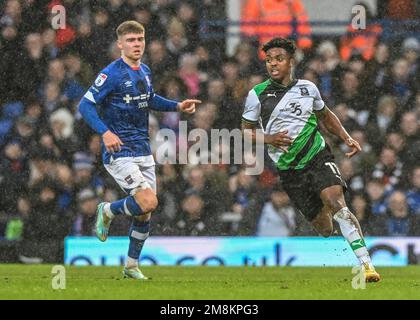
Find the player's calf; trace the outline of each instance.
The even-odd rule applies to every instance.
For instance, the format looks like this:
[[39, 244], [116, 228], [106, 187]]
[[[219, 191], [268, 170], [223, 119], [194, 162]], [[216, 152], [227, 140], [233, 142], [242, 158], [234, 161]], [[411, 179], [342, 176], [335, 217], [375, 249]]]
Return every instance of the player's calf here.
[[133, 195], [131, 195], [125, 198], [111, 203], [104, 206], [104, 210], [107, 216], [111, 219], [113, 219], [115, 215], [119, 215], [124, 214], [135, 217], [144, 215], [150, 213], [155, 210], [158, 204], [157, 198], [154, 192], [150, 189], [143, 189], [138, 191]]
[[333, 227], [332, 222], [330, 216], [319, 214], [312, 222], [312, 224], [316, 231], [324, 237], [327, 238], [331, 236], [333, 232]]
[[138, 269], [138, 260], [145, 242], [149, 236], [150, 224], [150, 214], [146, 214], [146, 215], [133, 218], [133, 220], [129, 232], [129, 238], [130, 242], [129, 246], [128, 255], [126, 263], [126, 269]]

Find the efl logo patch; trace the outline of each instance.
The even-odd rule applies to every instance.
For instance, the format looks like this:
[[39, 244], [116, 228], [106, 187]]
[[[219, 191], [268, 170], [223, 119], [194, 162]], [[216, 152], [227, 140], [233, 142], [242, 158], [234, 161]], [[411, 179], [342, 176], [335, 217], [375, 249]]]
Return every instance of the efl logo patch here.
[[301, 95], [304, 96], [309, 96], [309, 92], [307, 88], [306, 87], [302, 87], [301, 89], [300, 87]]
[[132, 175], [130, 175], [126, 177], [125, 180], [128, 184], [130, 184], [134, 183], [134, 181], [131, 176]]
[[101, 73], [101, 75], [100, 73], [95, 81], [95, 85], [98, 87], [102, 86], [105, 82], [108, 76], [105, 74]]

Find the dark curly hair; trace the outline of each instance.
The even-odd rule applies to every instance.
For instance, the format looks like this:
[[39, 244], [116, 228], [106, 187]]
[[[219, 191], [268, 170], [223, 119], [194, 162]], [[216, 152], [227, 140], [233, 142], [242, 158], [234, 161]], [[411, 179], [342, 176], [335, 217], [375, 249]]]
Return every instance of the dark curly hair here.
[[285, 38], [279, 37], [272, 39], [268, 42], [263, 45], [262, 50], [265, 52], [272, 48], [282, 48], [291, 55], [293, 56], [296, 50], [296, 46], [294, 41]]

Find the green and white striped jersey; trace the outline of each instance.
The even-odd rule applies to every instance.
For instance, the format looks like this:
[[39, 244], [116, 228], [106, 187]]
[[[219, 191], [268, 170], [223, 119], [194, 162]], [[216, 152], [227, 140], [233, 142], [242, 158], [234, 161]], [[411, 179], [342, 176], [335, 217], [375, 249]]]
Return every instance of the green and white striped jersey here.
[[287, 154], [281, 150], [269, 145], [268, 152], [270, 156], [280, 170], [303, 169], [315, 155], [325, 148], [325, 141], [318, 129], [316, 116], [313, 111], [319, 111], [323, 109], [325, 105], [315, 84], [307, 80], [295, 80], [287, 87], [270, 79], [257, 85], [248, 93], [242, 118], [242, 121], [258, 125], [263, 129], [265, 134], [274, 134], [284, 130], [288, 130], [288, 135], [295, 140], [288, 148]]

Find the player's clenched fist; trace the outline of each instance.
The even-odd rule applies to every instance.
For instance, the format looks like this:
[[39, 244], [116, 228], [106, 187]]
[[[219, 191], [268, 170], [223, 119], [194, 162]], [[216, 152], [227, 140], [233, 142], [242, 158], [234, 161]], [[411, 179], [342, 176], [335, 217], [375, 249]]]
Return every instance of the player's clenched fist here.
[[196, 103], [201, 103], [201, 101], [199, 100], [192, 99], [188, 99], [178, 103], [178, 107], [177, 107], [179, 111], [191, 114], [195, 112]]
[[123, 145], [124, 144], [117, 135], [112, 132], [109, 130], [102, 135], [102, 137], [106, 150], [110, 153], [119, 152], [121, 149], [121, 145]]

